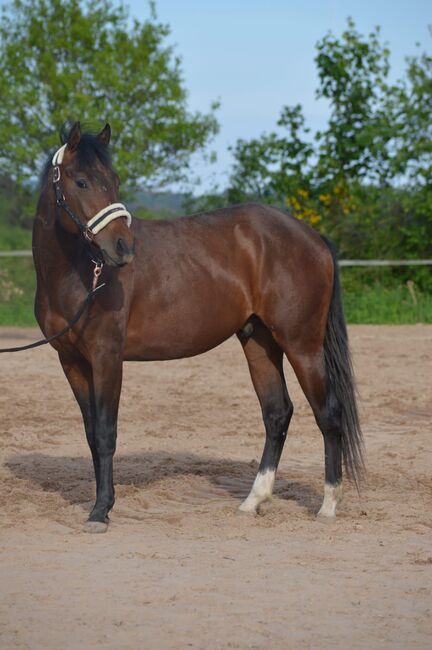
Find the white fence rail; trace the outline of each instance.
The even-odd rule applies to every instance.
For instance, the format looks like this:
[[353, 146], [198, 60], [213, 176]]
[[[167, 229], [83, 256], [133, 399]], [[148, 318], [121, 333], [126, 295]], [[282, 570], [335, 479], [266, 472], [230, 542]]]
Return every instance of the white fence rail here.
[[[432, 259], [394, 260], [357, 260], [341, 259], [339, 262], [339, 266], [344, 267], [369, 267], [400, 266], [432, 266]], [[16, 250], [14, 251], [0, 251], [0, 258], [11, 257], [32, 257], [32, 250]]]
[[411, 260], [345, 260], [341, 259], [339, 262], [339, 266], [343, 267], [354, 266], [363, 267], [374, 266], [378, 267], [391, 266], [423, 266], [432, 265], [432, 260], [421, 260], [417, 259]]
[[32, 251], [30, 250], [15, 250], [13, 251], [0, 251], [0, 257], [31, 257], [32, 255]]

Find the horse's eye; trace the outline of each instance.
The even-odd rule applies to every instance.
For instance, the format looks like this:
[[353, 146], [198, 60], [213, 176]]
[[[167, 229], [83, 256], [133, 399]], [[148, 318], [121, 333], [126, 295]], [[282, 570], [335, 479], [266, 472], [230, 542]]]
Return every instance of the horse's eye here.
[[76, 181], [76, 185], [81, 188], [83, 189], [87, 188], [87, 184], [85, 180], [83, 179], [79, 179]]

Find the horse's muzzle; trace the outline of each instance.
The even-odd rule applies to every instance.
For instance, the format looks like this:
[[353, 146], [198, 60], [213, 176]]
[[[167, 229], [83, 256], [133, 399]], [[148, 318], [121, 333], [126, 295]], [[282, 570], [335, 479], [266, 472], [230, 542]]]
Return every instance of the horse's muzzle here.
[[101, 248], [102, 255], [106, 264], [110, 266], [115, 267], [123, 266], [131, 262], [134, 256], [134, 246], [127, 243], [124, 238], [119, 237], [115, 245], [114, 249], [109, 251], [105, 248]]

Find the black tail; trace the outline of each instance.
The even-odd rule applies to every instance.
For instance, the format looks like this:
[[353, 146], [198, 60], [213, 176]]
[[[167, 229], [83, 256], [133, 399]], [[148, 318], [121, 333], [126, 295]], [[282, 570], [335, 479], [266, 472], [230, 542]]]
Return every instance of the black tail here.
[[348, 341], [347, 331], [343, 309], [338, 266], [336, 251], [333, 245], [327, 238], [322, 237], [331, 252], [334, 264], [334, 278], [333, 291], [328, 316], [324, 346], [324, 350], [327, 380], [330, 400], [335, 398], [341, 413], [342, 445], [343, 460], [347, 474], [353, 479], [358, 487], [361, 478], [364, 471], [363, 438], [360, 426], [356, 402], [356, 391], [352, 364]]

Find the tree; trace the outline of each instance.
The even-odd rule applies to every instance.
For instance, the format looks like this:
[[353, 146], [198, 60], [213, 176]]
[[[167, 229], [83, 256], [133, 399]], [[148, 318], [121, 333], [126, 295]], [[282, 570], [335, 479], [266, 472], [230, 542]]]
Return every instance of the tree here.
[[388, 103], [388, 111], [391, 115], [394, 127], [392, 167], [392, 172], [399, 185], [403, 185], [405, 190], [401, 200], [406, 216], [400, 228], [407, 249], [421, 256], [429, 257], [431, 253], [432, 229], [432, 55], [425, 53], [407, 60], [407, 72], [405, 78], [399, 81], [394, 87]]
[[[312, 139], [305, 138], [307, 130], [300, 106], [283, 110], [278, 131], [248, 141], [239, 140], [233, 149], [235, 161], [226, 198], [236, 201], [251, 198], [286, 206], [294, 215], [316, 225], [335, 241], [341, 254], [350, 257], [429, 257], [432, 236], [432, 56], [425, 54], [408, 59], [407, 69], [403, 79], [391, 85], [389, 81], [389, 50], [381, 43], [379, 27], [366, 37], [357, 31], [352, 20], [348, 20], [347, 26], [340, 37], [329, 33], [317, 43], [316, 61], [319, 79], [317, 98], [328, 100], [329, 118], [326, 127]], [[414, 272], [424, 288], [431, 285], [430, 270]]]
[[250, 141], [239, 140], [233, 149], [235, 160], [228, 196], [241, 196], [241, 190], [272, 202], [283, 202], [296, 216], [305, 219], [314, 225], [325, 219], [332, 235], [338, 238], [337, 229], [351, 228], [347, 216], [351, 214], [355, 205], [354, 186], [362, 182], [383, 182], [388, 179], [390, 166], [389, 143], [392, 137], [391, 120], [385, 105], [388, 90], [389, 52], [380, 42], [378, 28], [366, 38], [356, 31], [353, 21], [349, 19], [347, 27], [340, 38], [328, 33], [317, 45], [316, 61], [319, 79], [317, 97], [328, 100], [330, 112], [327, 128], [315, 135], [315, 142], [305, 141], [306, 128], [301, 106], [283, 109], [278, 125], [283, 129], [279, 134], [272, 133]]
[[165, 42], [170, 29], [158, 22], [153, 3], [150, 4], [150, 18], [144, 22], [130, 21], [127, 9], [108, 0], [12, 0], [3, 13], [0, 24], [0, 174], [7, 174], [20, 183], [35, 177], [48, 151], [58, 143], [58, 129], [64, 122], [78, 120], [97, 129], [107, 121], [111, 124], [115, 137], [114, 162], [124, 183], [131, 184], [142, 178], [147, 185], [179, 181], [185, 177], [191, 155], [203, 148], [217, 131], [214, 103], [208, 114], [189, 113], [179, 58]]
[[306, 183], [308, 161], [312, 151], [311, 146], [304, 139], [304, 135], [309, 131], [305, 127], [305, 122], [300, 104], [293, 107], [284, 106], [277, 124], [279, 131], [268, 134], [263, 134], [261, 138], [248, 141], [239, 139], [232, 149], [235, 158], [235, 162], [231, 178], [230, 192], [232, 197], [251, 196], [264, 198], [275, 197], [283, 201], [286, 194], [297, 188], [299, 178], [302, 177]]
[[239, 140], [232, 149], [235, 161], [227, 194], [228, 202], [237, 202], [251, 198], [284, 206], [295, 212], [297, 216], [315, 225], [320, 219], [311, 200], [311, 157], [314, 149], [306, 137], [310, 130], [305, 127], [305, 119], [300, 105], [283, 107], [277, 124], [279, 130], [249, 141]]
[[316, 97], [328, 99], [330, 107], [330, 115], [327, 129], [317, 134], [318, 156], [316, 183], [326, 201], [325, 219], [327, 228], [345, 252], [363, 250], [363, 255], [421, 256], [426, 255], [432, 233], [432, 128], [430, 118], [432, 110], [432, 58], [427, 54], [409, 59], [405, 77], [395, 84], [389, 85], [389, 49], [380, 43], [379, 27], [366, 38], [358, 33], [351, 19], [340, 39], [328, 33], [318, 44], [316, 60], [320, 82]]
[[353, 180], [384, 181], [388, 175], [388, 163], [389, 153], [387, 145], [392, 136], [392, 126], [390, 117], [385, 109], [385, 101], [389, 89], [387, 82], [389, 70], [389, 49], [380, 43], [378, 26], [368, 37], [363, 37], [356, 29], [353, 21], [349, 18], [347, 28], [340, 39], [330, 33], [317, 43], [317, 55], [315, 59], [317, 66], [320, 84], [316, 96], [329, 101], [330, 114], [327, 129], [323, 132], [317, 134], [318, 150], [317, 176], [320, 181], [334, 184], [346, 184]]
[[[432, 56], [424, 52], [421, 56], [407, 58], [407, 75], [393, 87], [386, 109], [391, 115], [393, 127], [393, 147], [392, 174], [412, 186], [432, 187]], [[429, 29], [432, 36], [432, 28]]]

